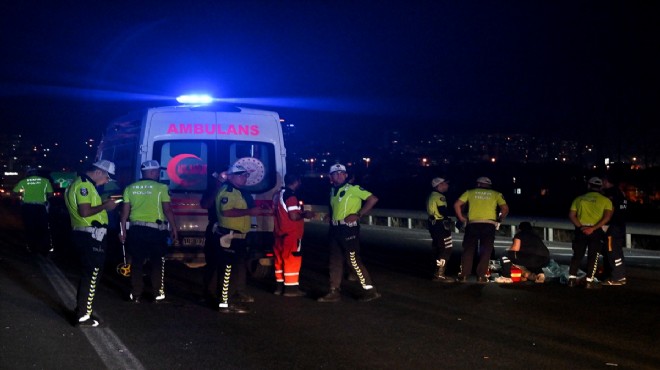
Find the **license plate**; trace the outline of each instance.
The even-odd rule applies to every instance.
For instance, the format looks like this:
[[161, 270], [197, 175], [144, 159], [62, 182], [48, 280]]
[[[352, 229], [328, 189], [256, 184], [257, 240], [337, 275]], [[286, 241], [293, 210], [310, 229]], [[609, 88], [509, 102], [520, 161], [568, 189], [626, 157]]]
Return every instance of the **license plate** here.
[[204, 246], [205, 238], [195, 237], [184, 237], [182, 240], [182, 245], [185, 246]]

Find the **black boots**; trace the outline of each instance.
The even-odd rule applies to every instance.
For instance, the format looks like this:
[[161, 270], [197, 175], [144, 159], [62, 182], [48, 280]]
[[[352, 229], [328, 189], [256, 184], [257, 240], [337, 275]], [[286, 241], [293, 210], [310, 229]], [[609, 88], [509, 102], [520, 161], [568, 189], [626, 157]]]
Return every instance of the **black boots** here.
[[317, 299], [318, 302], [337, 302], [341, 300], [341, 295], [339, 289], [335, 288], [331, 288], [329, 293], [324, 296]]

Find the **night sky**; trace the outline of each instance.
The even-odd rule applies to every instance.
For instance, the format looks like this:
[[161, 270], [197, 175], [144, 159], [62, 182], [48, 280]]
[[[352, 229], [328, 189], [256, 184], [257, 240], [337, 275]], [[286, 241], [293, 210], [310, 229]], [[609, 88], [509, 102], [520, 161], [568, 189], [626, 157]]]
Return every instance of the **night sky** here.
[[81, 2], [67, 1], [18, 1], [2, 7], [0, 27], [3, 54], [0, 71], [0, 122], [6, 131], [57, 139], [99, 137], [101, 128], [108, 120], [137, 108], [171, 104], [174, 97], [183, 93], [204, 92], [272, 109], [299, 127], [299, 135], [352, 134], [357, 130], [391, 129], [453, 133], [482, 132], [556, 134], [582, 138], [638, 137], [644, 125], [657, 126], [659, 94], [660, 16], [658, 1], [359, 1], [355, 2], [313, 1], [116, 1]]

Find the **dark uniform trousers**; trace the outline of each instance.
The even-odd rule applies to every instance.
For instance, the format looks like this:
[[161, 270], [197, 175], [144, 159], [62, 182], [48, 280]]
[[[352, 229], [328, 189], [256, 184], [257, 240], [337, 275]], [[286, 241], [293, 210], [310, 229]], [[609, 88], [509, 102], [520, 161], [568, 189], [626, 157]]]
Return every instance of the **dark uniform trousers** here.
[[573, 255], [570, 264], [569, 271], [569, 275], [576, 276], [586, 250], [587, 254], [587, 277], [592, 278], [595, 276], [597, 268], [598, 257], [602, 250], [605, 239], [605, 234], [603, 230], [599, 228], [590, 235], [585, 235], [579, 228], [575, 228], [575, 236], [572, 245]]
[[205, 233], [205, 241], [204, 245], [205, 263], [206, 261], [203, 271], [204, 296], [215, 296], [217, 289], [217, 277], [216, 273], [219, 265], [218, 258], [219, 260], [219, 237], [215, 236], [213, 232], [213, 229], [215, 222], [210, 222], [207, 226]]
[[623, 251], [625, 247], [626, 228], [625, 225], [610, 225], [607, 232], [606, 256], [609, 267], [611, 270], [611, 278], [614, 280], [620, 280], [626, 277], [625, 272], [624, 255]]
[[448, 261], [452, 252], [452, 235], [450, 230], [446, 230], [442, 220], [433, 220], [429, 222], [429, 230], [432, 240], [432, 251], [436, 260], [445, 259], [443, 260]]
[[[216, 258], [215, 264], [218, 275], [217, 280], [217, 285], [218, 297], [221, 304], [228, 304], [230, 299], [235, 293], [244, 291], [246, 287], [246, 266], [247, 244], [246, 239], [232, 239], [229, 248], [223, 248], [220, 244], [220, 238], [228, 233], [229, 229], [219, 228], [220, 232], [213, 234], [213, 243], [216, 247], [216, 253], [213, 254]], [[235, 235], [238, 232], [234, 231]]]
[[87, 232], [74, 230], [72, 233], [72, 240], [81, 262], [81, 275], [77, 293], [77, 305], [75, 310], [78, 318], [87, 315], [91, 315], [93, 302], [103, 270], [105, 259], [105, 251], [107, 243], [107, 235], [100, 241], [94, 239], [91, 234]]
[[359, 282], [365, 290], [367, 286], [372, 286], [372, 281], [369, 274], [360, 257], [360, 246], [359, 239], [360, 227], [359, 224], [351, 227], [346, 225], [331, 225], [329, 233], [330, 258], [329, 262], [330, 276], [330, 289], [339, 289], [342, 280], [344, 261], [356, 276]]
[[50, 241], [48, 221], [48, 214], [44, 204], [38, 204], [24, 203], [21, 208], [22, 218], [27, 239], [28, 248], [33, 252], [45, 255], [50, 249]]
[[461, 258], [461, 275], [466, 276], [471, 275], [475, 253], [478, 247], [478, 263], [476, 273], [478, 277], [485, 277], [487, 272], [490, 258], [494, 248], [496, 225], [489, 223], [475, 223], [467, 224], [462, 246], [463, 250]]
[[164, 294], [164, 265], [165, 261], [164, 257], [167, 249], [167, 238], [169, 234], [169, 230], [161, 230], [145, 226], [132, 225], [127, 232], [127, 237], [126, 242], [131, 259], [131, 281], [133, 297], [140, 297], [144, 289], [143, 270], [145, 261], [149, 260], [151, 264], [150, 280], [151, 282], [154, 296]]

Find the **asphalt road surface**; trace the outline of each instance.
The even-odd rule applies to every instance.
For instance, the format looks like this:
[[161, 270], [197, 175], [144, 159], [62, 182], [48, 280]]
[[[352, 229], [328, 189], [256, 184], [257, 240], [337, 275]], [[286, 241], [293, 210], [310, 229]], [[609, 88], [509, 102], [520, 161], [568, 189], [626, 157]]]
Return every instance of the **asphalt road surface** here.
[[[247, 315], [222, 315], [201, 302], [201, 271], [170, 260], [166, 266], [167, 303], [127, 303], [128, 280], [113, 271], [117, 261], [109, 261], [95, 300], [95, 312], [105, 324], [102, 328], [76, 328], [69, 323], [77, 281], [75, 260], [60, 250], [47, 258], [32, 256], [24, 250], [21, 234], [14, 230], [0, 230], [0, 369], [415, 369], [499, 369], [524, 368], [547, 369], [656, 369], [660, 367], [657, 311], [660, 306], [660, 283], [657, 254], [629, 259], [628, 286], [590, 290], [567, 287], [558, 283], [476, 284], [441, 284], [430, 281], [430, 242], [413, 234], [364, 229], [364, 236], [373, 242], [364, 244], [364, 258], [382, 298], [373, 302], [360, 303], [351, 296], [357, 287], [348, 281], [342, 286], [343, 300], [338, 303], [319, 303], [313, 300], [327, 290], [327, 257], [323, 225], [307, 225], [301, 285], [308, 297], [288, 298], [272, 295], [272, 279], [249, 281], [249, 291], [256, 299]], [[552, 249], [559, 263], [566, 263], [566, 250]], [[456, 240], [453, 261], [460, 255], [460, 243]]]

